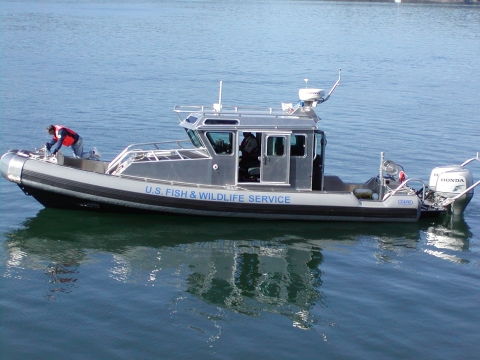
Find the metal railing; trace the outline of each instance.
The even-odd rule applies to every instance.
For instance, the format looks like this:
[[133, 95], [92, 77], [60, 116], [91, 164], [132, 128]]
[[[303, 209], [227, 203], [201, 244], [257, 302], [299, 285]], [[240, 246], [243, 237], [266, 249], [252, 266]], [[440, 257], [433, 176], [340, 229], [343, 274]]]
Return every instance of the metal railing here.
[[[189, 156], [193, 152], [200, 157], [207, 157], [209, 156], [204, 148], [187, 148], [182, 145], [182, 143], [192, 145], [191, 141], [187, 140], [181, 140], [177, 141], [169, 141], [131, 144], [126, 148], [116, 157], [110, 162], [105, 173], [108, 174], [117, 174], [132, 162], [143, 161], [181, 160], [191, 159], [193, 157]], [[163, 149], [166, 145], [170, 145], [175, 144], [180, 148], [176, 149]]]
[[382, 201], [384, 201], [390, 197], [401, 191], [405, 192], [409, 195], [411, 195], [415, 194], [415, 190], [411, 188], [406, 186], [409, 182], [417, 182], [421, 183], [423, 188], [422, 195], [422, 203], [424, 202], [425, 198], [425, 193], [426, 187], [424, 182], [420, 179], [419, 179], [411, 178], [413, 179], [408, 179], [403, 182], [394, 190], [389, 191], [383, 198]]
[[469, 187], [459, 194], [451, 198], [448, 198], [443, 201], [441, 205], [445, 207], [451, 204], [461, 197], [477, 186], [480, 185], [480, 181], [477, 181], [476, 183]]
[[235, 106], [222, 106], [221, 108], [217, 109], [212, 106], [182, 105], [178, 105], [174, 107], [174, 112], [178, 114], [183, 113], [192, 113], [196, 114], [217, 116], [234, 115], [238, 116], [247, 115], [251, 116], [254, 115], [262, 116], [289, 117], [311, 117], [306, 113], [288, 113], [281, 109], [277, 109], [272, 107], [266, 108], [262, 107], [242, 106], [243, 107]]
[[477, 153], [476, 157], [474, 157], [466, 161], [459, 166], [463, 166], [462, 167], [473, 161], [480, 161], [480, 153], [477, 152]]

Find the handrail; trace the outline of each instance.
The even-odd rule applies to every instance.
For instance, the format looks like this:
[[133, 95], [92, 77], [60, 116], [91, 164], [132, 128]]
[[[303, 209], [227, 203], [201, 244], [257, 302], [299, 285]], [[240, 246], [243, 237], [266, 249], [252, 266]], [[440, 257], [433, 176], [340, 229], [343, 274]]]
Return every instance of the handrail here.
[[[169, 152], [176, 151], [179, 157], [183, 158], [178, 151], [186, 150], [184, 151], [198, 150], [198, 148], [186, 148], [181, 145], [182, 141], [191, 144], [190, 140], [176, 140], [174, 141], [152, 142], [146, 143], [142, 143], [132, 144], [128, 146], [118, 155], [110, 162], [105, 173], [108, 174], [114, 169], [117, 168], [122, 161], [125, 157], [130, 156], [134, 153], [138, 153], [143, 154], [150, 152], [160, 152], [167, 151]], [[158, 145], [172, 144], [172, 143], [177, 145], [181, 149], [161, 149]], [[137, 147], [143, 147], [147, 145], [151, 145], [155, 148], [146, 150], [142, 149], [138, 149]]]
[[139, 147], [148, 145], [152, 145], [156, 148], [154, 149], [160, 150], [159, 145], [171, 144], [175, 144], [180, 147], [180, 148], [185, 149], [180, 143], [185, 142], [191, 145], [191, 141], [187, 139], [183, 139], [185, 140], [174, 140], [170, 141], [154, 142], [136, 143], [128, 145], [112, 162], [116, 159], [122, 155], [122, 153], [126, 152], [133, 147]]
[[480, 180], [459, 194], [452, 198], [447, 198], [447, 199], [443, 201], [441, 205], [444, 206], [444, 207], [449, 205], [462, 196], [477, 186], [480, 185]]
[[199, 113], [203, 115], [213, 115], [217, 116], [226, 115], [233, 115], [240, 116], [243, 114], [254, 115], [258, 115], [278, 117], [306, 117], [310, 118], [309, 114], [293, 114], [285, 113], [282, 109], [278, 109], [270, 107], [266, 108], [260, 107], [255, 107], [243, 106], [245, 107], [233, 106], [230, 107], [221, 105], [223, 106], [220, 110], [216, 110], [212, 107], [208, 106], [194, 105], [176, 105], [174, 108], [174, 112], [179, 113]]
[[386, 194], [385, 195], [382, 200], [383, 201], [394, 195], [400, 190], [404, 188], [406, 188], [406, 184], [413, 181], [416, 181], [421, 183], [423, 187], [422, 198], [422, 203], [424, 202], [425, 198], [425, 191], [426, 187], [424, 182], [420, 179], [412, 178], [410, 179], [408, 179], [403, 182], [394, 190]]
[[[194, 149], [177, 149], [163, 150], [159, 149], [157, 150], [153, 150], [133, 149], [129, 151], [122, 153], [124, 155], [122, 157], [118, 157], [113, 161], [109, 165], [105, 173], [108, 174], [113, 174], [113, 172], [117, 170], [124, 160], [126, 158], [132, 162], [140, 160], [148, 159], [150, 161], [161, 161], [157, 156], [163, 156], [168, 159], [173, 156], [177, 156], [181, 160], [187, 160], [191, 158], [181, 153], [188, 151], [198, 151], [202, 149]], [[155, 158], [154, 160], [150, 159], [149, 154], [150, 154]], [[132, 157], [135, 156], [142, 157], [136, 159]], [[207, 155], [204, 156], [207, 157]]]
[[466, 161], [459, 166], [463, 166], [462, 167], [473, 161], [476, 161], [474, 160], [480, 161], [480, 154], [478, 151], [476, 157], [474, 157]]

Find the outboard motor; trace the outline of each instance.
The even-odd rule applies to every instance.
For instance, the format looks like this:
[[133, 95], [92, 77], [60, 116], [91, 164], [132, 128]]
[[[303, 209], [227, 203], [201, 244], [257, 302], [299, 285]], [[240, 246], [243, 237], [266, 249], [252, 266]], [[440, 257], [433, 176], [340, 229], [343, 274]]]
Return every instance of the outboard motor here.
[[[474, 194], [473, 177], [470, 171], [462, 166], [463, 165], [454, 165], [437, 167], [432, 170], [429, 182], [429, 189], [434, 191], [436, 196], [447, 200], [446, 205], [451, 204], [451, 209], [454, 214], [462, 214], [469, 203]], [[448, 199], [452, 199], [454, 201], [448, 201]]]

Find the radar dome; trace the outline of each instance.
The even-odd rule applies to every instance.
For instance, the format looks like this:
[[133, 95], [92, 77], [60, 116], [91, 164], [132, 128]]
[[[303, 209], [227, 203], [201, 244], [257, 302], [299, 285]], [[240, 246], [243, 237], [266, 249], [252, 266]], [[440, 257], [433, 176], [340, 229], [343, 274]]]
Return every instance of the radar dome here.
[[325, 96], [325, 92], [324, 89], [307, 88], [303, 88], [299, 90], [299, 99], [302, 101], [317, 101], [321, 99]]

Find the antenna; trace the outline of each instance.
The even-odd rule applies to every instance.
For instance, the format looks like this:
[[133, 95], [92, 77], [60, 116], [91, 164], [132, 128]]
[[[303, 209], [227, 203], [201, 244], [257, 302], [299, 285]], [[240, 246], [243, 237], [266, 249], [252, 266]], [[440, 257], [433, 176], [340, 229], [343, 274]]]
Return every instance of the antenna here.
[[222, 98], [222, 89], [223, 81], [221, 80], [220, 79], [219, 95], [219, 102], [218, 102], [221, 108]]
[[223, 82], [224, 81], [220, 80], [219, 95], [219, 99], [217, 104], [214, 104], [214, 110], [219, 113], [222, 107], [222, 86]]
[[304, 80], [306, 84], [306, 88], [308, 88], [308, 80], [310, 79], [306, 78]]

